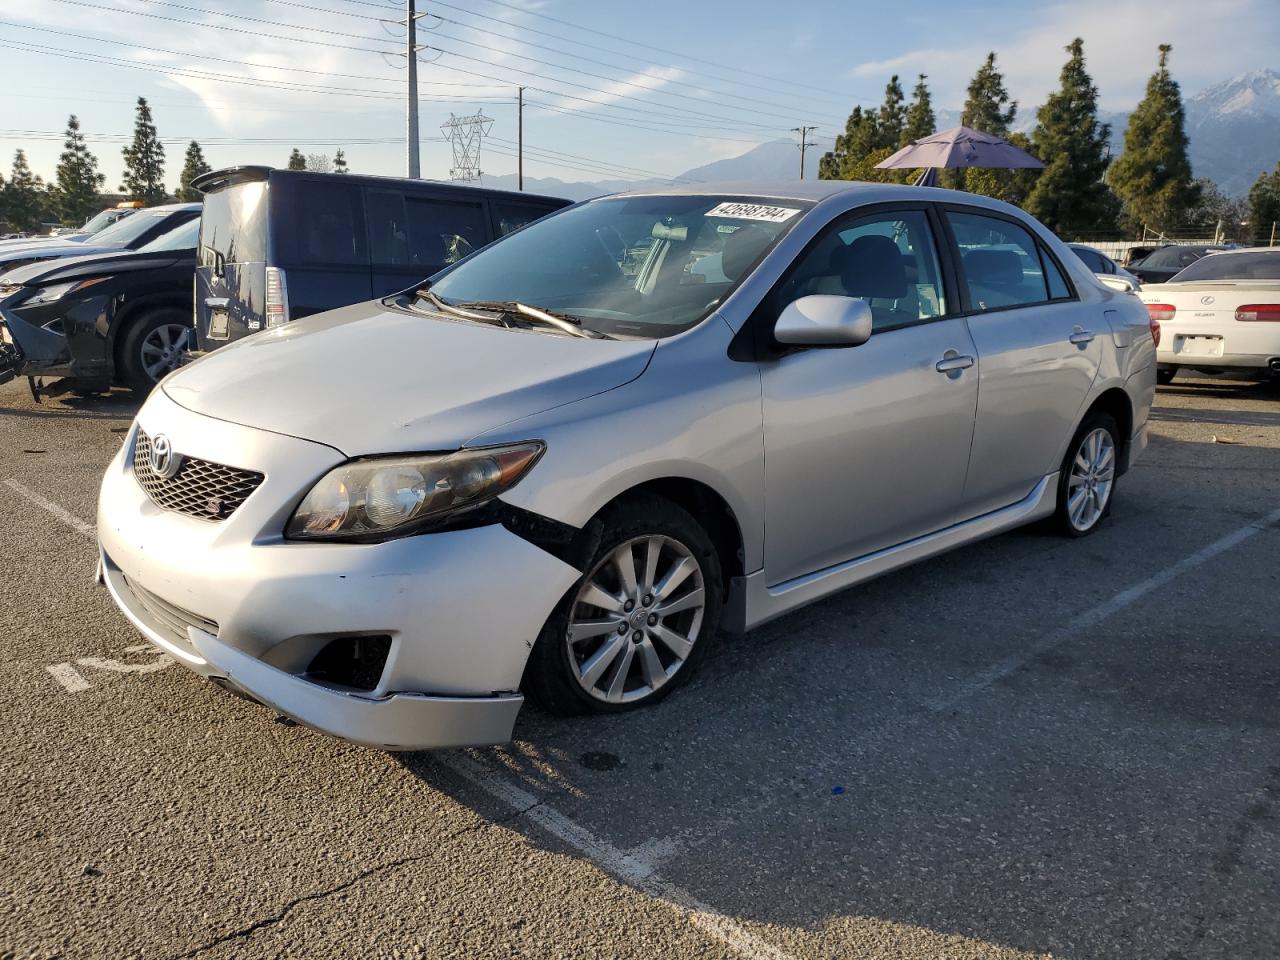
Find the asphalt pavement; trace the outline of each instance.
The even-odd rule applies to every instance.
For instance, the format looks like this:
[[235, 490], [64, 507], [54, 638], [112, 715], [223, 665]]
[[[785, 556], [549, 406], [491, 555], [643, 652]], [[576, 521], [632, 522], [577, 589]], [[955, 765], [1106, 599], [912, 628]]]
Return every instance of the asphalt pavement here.
[[328, 739], [214, 687], [150, 651], [93, 581], [96, 484], [137, 408], [125, 395], [33, 403], [22, 382], [0, 388], [0, 957], [717, 958], [1277, 958], [1280, 948], [1280, 388], [1183, 377], [1158, 392], [1149, 451], [1119, 484], [1112, 518], [1096, 536], [1075, 542], [1019, 530], [887, 576], [734, 639], [722, 638], [694, 681], [654, 708], [609, 718], [556, 719], [526, 708], [505, 748], [427, 754], [382, 754]]

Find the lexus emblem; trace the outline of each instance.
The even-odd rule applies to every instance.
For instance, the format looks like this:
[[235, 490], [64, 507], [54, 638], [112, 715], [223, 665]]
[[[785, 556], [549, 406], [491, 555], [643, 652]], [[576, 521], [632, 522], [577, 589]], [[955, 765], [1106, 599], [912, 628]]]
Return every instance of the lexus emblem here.
[[170, 479], [176, 476], [182, 465], [182, 456], [174, 452], [169, 438], [163, 434], [157, 434], [152, 439], [148, 458], [150, 467], [155, 474], [165, 479]]
[[1201, 303], [1206, 306], [1211, 305], [1215, 302], [1214, 296], [1210, 295], [1206, 295], [1201, 298]]

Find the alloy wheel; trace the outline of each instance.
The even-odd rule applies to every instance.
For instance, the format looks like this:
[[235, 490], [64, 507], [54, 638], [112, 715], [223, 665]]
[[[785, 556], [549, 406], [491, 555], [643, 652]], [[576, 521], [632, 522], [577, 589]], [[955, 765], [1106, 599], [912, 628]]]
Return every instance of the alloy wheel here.
[[565, 638], [574, 680], [593, 698], [617, 705], [647, 698], [674, 677], [691, 655], [703, 624], [706, 596], [702, 565], [684, 544], [667, 536], [653, 535], [633, 538], [613, 549], [590, 571], [575, 597]]
[[153, 381], [158, 381], [180, 365], [189, 348], [191, 328], [177, 323], [168, 323], [155, 327], [142, 341], [140, 347], [141, 364], [147, 375]]
[[1067, 488], [1067, 518], [1073, 528], [1082, 533], [1091, 529], [1104, 514], [1114, 486], [1116, 460], [1114, 439], [1110, 431], [1098, 426], [1083, 437], [1073, 458]]

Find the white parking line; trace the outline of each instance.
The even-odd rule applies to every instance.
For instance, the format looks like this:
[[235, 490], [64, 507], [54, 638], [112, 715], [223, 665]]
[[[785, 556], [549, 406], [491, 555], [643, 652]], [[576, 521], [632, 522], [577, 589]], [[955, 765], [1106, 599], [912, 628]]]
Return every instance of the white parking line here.
[[63, 662], [46, 666], [47, 671], [63, 688], [66, 692], [72, 694], [87, 691], [93, 687], [70, 663]]
[[85, 522], [57, 504], [50, 501], [15, 479], [5, 479], [5, 484], [30, 502], [48, 512], [89, 539], [96, 541], [96, 531], [94, 526]]

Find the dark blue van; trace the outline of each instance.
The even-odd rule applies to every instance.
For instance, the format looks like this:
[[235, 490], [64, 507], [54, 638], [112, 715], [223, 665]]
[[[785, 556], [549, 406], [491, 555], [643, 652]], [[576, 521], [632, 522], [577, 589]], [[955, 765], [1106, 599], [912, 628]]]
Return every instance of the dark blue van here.
[[388, 295], [419, 282], [501, 236], [569, 204], [568, 200], [421, 180], [283, 170], [260, 166], [240, 166], [207, 173], [191, 183], [204, 194], [195, 285], [195, 325], [198, 348], [206, 351], [265, 328], [319, 312]]

